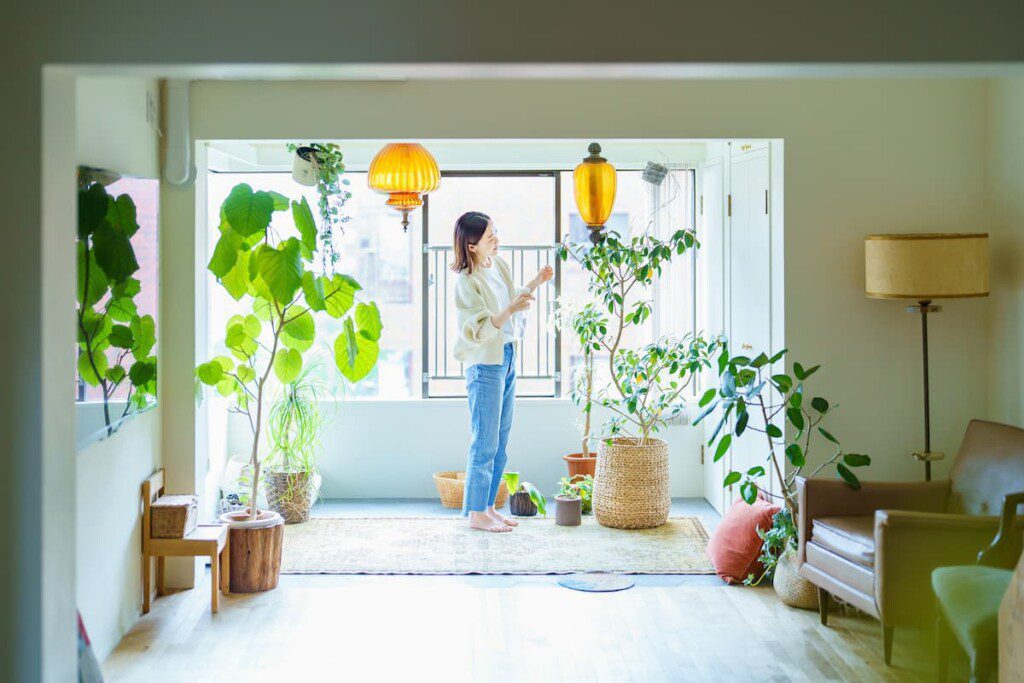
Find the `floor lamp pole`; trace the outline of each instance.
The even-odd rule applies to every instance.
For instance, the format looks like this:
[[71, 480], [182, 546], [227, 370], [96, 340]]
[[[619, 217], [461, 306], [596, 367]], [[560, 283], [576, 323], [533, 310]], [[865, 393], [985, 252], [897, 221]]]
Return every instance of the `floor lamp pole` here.
[[924, 420], [925, 450], [917, 456], [925, 462], [925, 475], [926, 481], [931, 481], [931, 460], [942, 456], [932, 453], [930, 437], [930, 401], [929, 368], [928, 333], [927, 314], [940, 311], [942, 307], [931, 305], [931, 300], [920, 300], [917, 305], [909, 307], [908, 311], [921, 313], [923, 365]]

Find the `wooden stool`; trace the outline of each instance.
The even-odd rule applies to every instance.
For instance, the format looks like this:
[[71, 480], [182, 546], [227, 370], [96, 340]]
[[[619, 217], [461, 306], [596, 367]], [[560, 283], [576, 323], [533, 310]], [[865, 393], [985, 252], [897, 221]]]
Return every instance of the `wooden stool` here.
[[151, 538], [151, 505], [164, 492], [164, 470], [162, 468], [142, 483], [143, 512], [142, 547], [143, 614], [150, 612], [151, 590], [151, 558], [155, 557], [157, 561], [157, 596], [164, 595], [164, 579], [165, 557], [209, 557], [211, 562], [211, 613], [218, 613], [220, 591], [229, 592], [228, 579], [230, 572], [230, 555], [228, 527], [224, 525], [198, 525], [183, 538], [173, 539]]

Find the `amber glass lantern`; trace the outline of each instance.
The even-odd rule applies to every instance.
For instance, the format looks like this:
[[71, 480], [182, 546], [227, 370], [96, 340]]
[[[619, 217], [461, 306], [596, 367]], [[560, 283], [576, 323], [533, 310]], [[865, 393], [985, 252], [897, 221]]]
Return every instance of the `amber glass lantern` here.
[[591, 143], [588, 148], [589, 154], [575, 169], [573, 174], [576, 204], [581, 217], [591, 232], [590, 241], [596, 245], [602, 238], [601, 232], [611, 214], [616, 194], [616, 170], [605, 158], [600, 156], [601, 148], [598, 143]]
[[391, 143], [384, 146], [371, 162], [367, 175], [369, 187], [377, 192], [388, 195], [387, 205], [401, 212], [403, 229], [408, 230], [408, 214], [423, 204], [422, 195], [438, 189], [440, 181], [440, 171], [434, 158], [426, 148], [416, 143]]

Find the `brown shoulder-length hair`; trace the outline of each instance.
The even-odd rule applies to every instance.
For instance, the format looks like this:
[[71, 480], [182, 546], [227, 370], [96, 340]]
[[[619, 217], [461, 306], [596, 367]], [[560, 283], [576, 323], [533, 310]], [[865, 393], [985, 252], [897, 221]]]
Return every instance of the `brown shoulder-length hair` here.
[[453, 245], [453, 262], [451, 266], [452, 271], [459, 273], [466, 271], [472, 274], [473, 270], [474, 259], [469, 247], [478, 243], [485, 232], [488, 224], [491, 220], [489, 216], [483, 213], [475, 211], [469, 211], [460, 216], [455, 223]]

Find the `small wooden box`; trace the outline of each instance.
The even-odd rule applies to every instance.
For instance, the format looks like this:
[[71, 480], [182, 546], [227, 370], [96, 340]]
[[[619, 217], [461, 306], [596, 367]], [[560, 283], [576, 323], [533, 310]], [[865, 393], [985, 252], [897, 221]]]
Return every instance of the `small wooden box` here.
[[151, 506], [151, 538], [158, 539], [164, 539], [183, 538], [196, 527], [198, 512], [198, 498], [194, 495], [162, 495]]

